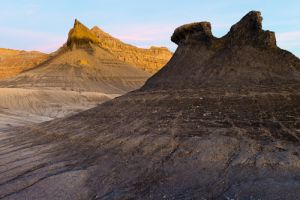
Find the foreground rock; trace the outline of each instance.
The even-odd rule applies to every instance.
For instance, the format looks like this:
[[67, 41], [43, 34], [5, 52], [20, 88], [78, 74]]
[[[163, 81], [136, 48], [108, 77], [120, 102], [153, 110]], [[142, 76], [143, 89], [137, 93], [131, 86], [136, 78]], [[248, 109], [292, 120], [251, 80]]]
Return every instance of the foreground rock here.
[[242, 20], [232, 27], [229, 33], [220, 39], [212, 37], [209, 23], [199, 23], [183, 26], [176, 30], [172, 38], [179, 46], [170, 62], [140, 89], [105, 103], [95, 108], [70, 117], [8, 132], [4, 132], [0, 144], [1, 151], [0, 198], [9, 199], [91, 199], [300, 199], [300, 148], [299, 144], [300, 130], [300, 75], [300, 60], [290, 53], [276, 47], [274, 33], [261, 30], [261, 17], [259, 12], [250, 12]]

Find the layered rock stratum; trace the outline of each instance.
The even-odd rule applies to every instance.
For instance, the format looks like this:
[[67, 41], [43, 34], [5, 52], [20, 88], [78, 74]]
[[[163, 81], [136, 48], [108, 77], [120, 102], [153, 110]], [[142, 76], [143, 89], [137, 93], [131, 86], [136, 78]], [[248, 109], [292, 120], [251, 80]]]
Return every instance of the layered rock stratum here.
[[3, 79], [14, 77], [22, 72], [34, 67], [39, 64], [46, 60], [48, 57], [48, 55], [40, 52], [34, 51], [24, 51], [8, 49], [0, 48], [0, 80]]
[[93, 27], [91, 30], [97, 37], [99, 41], [99, 44], [101, 47], [106, 49], [113, 54], [119, 59], [125, 62], [142, 69], [152, 74], [158, 71], [169, 61], [172, 56], [172, 52], [165, 47], [152, 47], [148, 49], [139, 48], [125, 43], [116, 38], [113, 37], [99, 28], [100, 27]]
[[277, 199], [300, 199], [300, 149], [299, 145], [300, 131], [300, 60], [292, 54], [277, 47], [274, 33], [262, 30], [262, 18], [260, 12], [252, 11], [230, 29], [228, 34], [221, 38], [215, 38], [211, 33], [211, 25], [207, 22], [185, 25], [176, 29], [171, 40], [179, 45], [170, 62], [156, 74], [140, 89], [105, 103], [97, 107], [70, 117], [1, 133], [0, 176], [0, 199], [95, 199], [99, 200], [116, 199]]

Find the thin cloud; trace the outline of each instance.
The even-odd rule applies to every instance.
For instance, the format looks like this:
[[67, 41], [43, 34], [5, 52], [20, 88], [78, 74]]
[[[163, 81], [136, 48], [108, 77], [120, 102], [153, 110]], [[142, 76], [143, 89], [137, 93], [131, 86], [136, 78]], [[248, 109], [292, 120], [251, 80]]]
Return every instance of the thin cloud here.
[[277, 35], [277, 39], [279, 46], [281, 46], [287, 48], [291, 48], [291, 49], [296, 47], [300, 47], [300, 31], [290, 31], [292, 32], [288, 32], [278, 33]]
[[300, 31], [291, 31], [289, 32], [284, 32], [276, 34], [277, 38], [277, 42], [279, 46], [292, 52], [298, 56], [299, 58], [300, 54], [299, 48], [300, 46]]
[[66, 40], [66, 37], [60, 35], [41, 32], [32, 31], [20, 29], [6, 28], [0, 28], [0, 35], [5, 36], [5, 38], [9, 38], [9, 39], [4, 42], [8, 42], [10, 41], [8, 40], [15, 41], [13, 42], [19, 41], [20, 44], [23, 44], [23, 47], [18, 47], [27, 50], [36, 50], [46, 52], [50, 52], [56, 49], [62, 45]]
[[38, 13], [39, 9], [40, 11], [40, 6], [36, 4], [31, 4], [33, 5], [29, 5], [27, 9], [26, 7], [26, 10], [24, 10], [24, 15], [29, 16], [33, 15], [37, 13]]
[[[123, 40], [129, 42], [147, 42], [164, 41], [169, 42], [171, 36], [176, 28], [180, 26], [181, 24], [178, 25], [174, 24], [146, 24], [148, 25], [142, 24], [134, 24], [128, 25], [119, 27], [118, 30], [115, 30], [116, 34], [112, 34], [121, 40]], [[230, 25], [226, 23], [220, 23], [212, 25], [213, 31], [221, 31], [219, 30], [226, 31], [230, 26]]]
[[117, 29], [111, 30], [111, 34], [115, 37], [127, 43], [133, 44], [143, 48], [147, 48], [153, 45], [164, 43], [171, 43], [170, 41], [170, 37], [174, 30], [174, 28], [172, 25], [158, 24], [147, 24], [149, 25], [141, 24], [128, 24], [126, 25], [115, 26], [119, 28]]
[[288, 32], [278, 33], [277, 35], [278, 41], [283, 42], [293, 42], [297, 41], [300, 42], [300, 31], [290, 31], [292, 32]]

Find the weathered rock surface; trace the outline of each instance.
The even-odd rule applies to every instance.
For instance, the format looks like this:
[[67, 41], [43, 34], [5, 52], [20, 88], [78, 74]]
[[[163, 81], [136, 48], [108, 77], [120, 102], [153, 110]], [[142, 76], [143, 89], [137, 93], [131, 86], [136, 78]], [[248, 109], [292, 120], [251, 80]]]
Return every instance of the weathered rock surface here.
[[[209, 23], [201, 23], [184, 26], [176, 30], [172, 38], [179, 46], [169, 64], [149, 80], [142, 89], [127, 94], [92, 109], [64, 119], [60, 119], [34, 126], [9, 131], [2, 131], [0, 143], [0, 199], [38, 199], [42, 196], [47, 199], [176, 199], [300, 199], [300, 148], [299, 144], [300, 132], [300, 83], [299, 72], [300, 60], [290, 53], [275, 47], [269, 33], [262, 30], [260, 12], [250, 12], [222, 38], [218, 39], [211, 35]], [[57, 185], [61, 186], [61, 190], [57, 190]]]
[[172, 52], [170, 52], [167, 48], [163, 47], [152, 47], [148, 49], [139, 48], [132, 45], [127, 44], [113, 37], [99, 28], [95, 27], [90, 30], [98, 37], [100, 46], [115, 55], [118, 59], [136, 67], [144, 70], [152, 74], [155, 73], [163, 67], [169, 61], [172, 56]]
[[34, 51], [29, 52], [27, 51], [23, 51], [7, 49], [0, 48], [0, 79], [4, 79], [16, 76], [16, 75], [33, 67], [41, 63], [47, 59], [49, 55], [40, 52]]

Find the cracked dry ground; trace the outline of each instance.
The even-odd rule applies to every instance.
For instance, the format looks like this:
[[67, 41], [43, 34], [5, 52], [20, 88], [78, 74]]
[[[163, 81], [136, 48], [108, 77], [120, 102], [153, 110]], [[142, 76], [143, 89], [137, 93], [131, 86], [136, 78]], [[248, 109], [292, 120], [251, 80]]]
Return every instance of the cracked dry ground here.
[[237, 94], [202, 91], [185, 90], [146, 92], [133, 92], [103, 104], [95, 108], [65, 119], [48, 122], [39, 125], [7, 131], [1, 130], [0, 151], [0, 199], [119, 199], [250, 199], [300, 199], [300, 149], [299, 145], [300, 113], [300, 95], [296, 92], [258, 92]]

